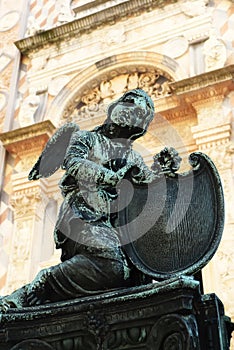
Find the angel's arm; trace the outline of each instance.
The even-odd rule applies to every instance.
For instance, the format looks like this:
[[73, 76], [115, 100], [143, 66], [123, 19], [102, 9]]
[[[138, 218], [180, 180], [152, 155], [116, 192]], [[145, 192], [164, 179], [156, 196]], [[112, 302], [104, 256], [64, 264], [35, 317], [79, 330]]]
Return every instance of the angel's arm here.
[[157, 179], [158, 175], [157, 173], [152, 171], [145, 163], [142, 157], [138, 152], [134, 151], [133, 150], [132, 156], [132, 160], [130, 161], [134, 162], [135, 166], [135, 170], [132, 174], [132, 181], [135, 183], [147, 183], [152, 182], [156, 177]]
[[103, 184], [116, 185], [119, 179], [116, 173], [112, 171], [107, 169], [101, 165], [94, 162], [88, 159], [91, 151], [94, 146], [96, 137], [95, 133], [84, 131], [79, 131], [74, 133], [72, 137], [64, 159], [63, 167], [66, 171], [78, 181], [89, 183]]

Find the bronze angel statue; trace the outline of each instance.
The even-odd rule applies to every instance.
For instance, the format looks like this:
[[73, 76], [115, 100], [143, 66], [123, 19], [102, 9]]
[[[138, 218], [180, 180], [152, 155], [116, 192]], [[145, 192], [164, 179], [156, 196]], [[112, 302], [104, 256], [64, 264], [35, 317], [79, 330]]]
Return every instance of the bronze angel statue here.
[[35, 180], [52, 175], [60, 166], [65, 172], [60, 182], [60, 188], [64, 198], [55, 227], [54, 234], [56, 248], [62, 248], [61, 263], [41, 271], [32, 282], [0, 300], [0, 309], [4, 311], [11, 307], [19, 307], [30, 306], [70, 299], [118, 287], [130, 286], [134, 284], [131, 274], [131, 267], [120, 242], [116, 228], [117, 217], [113, 204], [118, 195], [117, 185], [128, 171], [132, 170], [132, 177], [137, 184], [152, 181], [156, 174], [146, 166], [141, 156], [132, 149], [133, 141], [145, 134], [150, 123], [154, 116], [154, 105], [150, 97], [142, 89], [136, 89], [126, 93], [108, 107], [107, 118], [102, 125], [91, 131], [82, 131], [75, 123], [69, 123], [60, 128], [48, 142], [43, 152], [29, 174], [29, 180]]

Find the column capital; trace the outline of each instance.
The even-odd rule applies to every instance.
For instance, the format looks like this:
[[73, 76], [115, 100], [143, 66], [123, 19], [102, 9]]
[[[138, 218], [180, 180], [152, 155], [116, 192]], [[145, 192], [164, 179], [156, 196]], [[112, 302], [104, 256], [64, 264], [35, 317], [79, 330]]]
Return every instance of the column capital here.
[[44, 214], [44, 210], [38, 210], [42, 207], [44, 209], [49, 199], [47, 195], [47, 179], [41, 179], [37, 181], [29, 181], [27, 177], [27, 173], [12, 174], [12, 187], [13, 191], [11, 199], [11, 204], [14, 209], [15, 219], [34, 217], [38, 219], [38, 218], [42, 218]]

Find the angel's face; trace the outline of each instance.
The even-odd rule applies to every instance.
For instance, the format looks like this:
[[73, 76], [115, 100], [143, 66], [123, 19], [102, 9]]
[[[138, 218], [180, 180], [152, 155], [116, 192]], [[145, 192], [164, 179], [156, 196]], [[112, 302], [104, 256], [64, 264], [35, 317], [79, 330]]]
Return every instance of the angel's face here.
[[124, 127], [128, 127], [131, 129], [136, 128], [140, 128], [146, 130], [150, 121], [152, 120], [152, 113], [149, 106], [147, 101], [144, 97], [134, 93], [131, 92], [124, 94], [123, 98], [118, 101], [111, 110], [110, 119], [113, 123], [119, 126]]

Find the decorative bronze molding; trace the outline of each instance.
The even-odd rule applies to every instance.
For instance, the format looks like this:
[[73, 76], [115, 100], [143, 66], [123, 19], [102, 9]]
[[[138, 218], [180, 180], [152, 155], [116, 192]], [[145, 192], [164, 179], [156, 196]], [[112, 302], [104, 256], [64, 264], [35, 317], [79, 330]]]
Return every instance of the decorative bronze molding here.
[[62, 39], [71, 38], [75, 36], [80, 35], [85, 32], [90, 32], [101, 26], [108, 24], [112, 24], [121, 20], [125, 18], [136, 16], [160, 6], [168, 4], [177, 2], [177, 0], [168, 0], [164, 1], [160, 0], [129, 0], [129, 1], [103, 10], [85, 17], [70, 22], [57, 27], [52, 28], [48, 30], [42, 31], [35, 35], [16, 41], [15, 44], [20, 51], [24, 54], [28, 54], [32, 50], [43, 46], [48, 44], [54, 43]]

